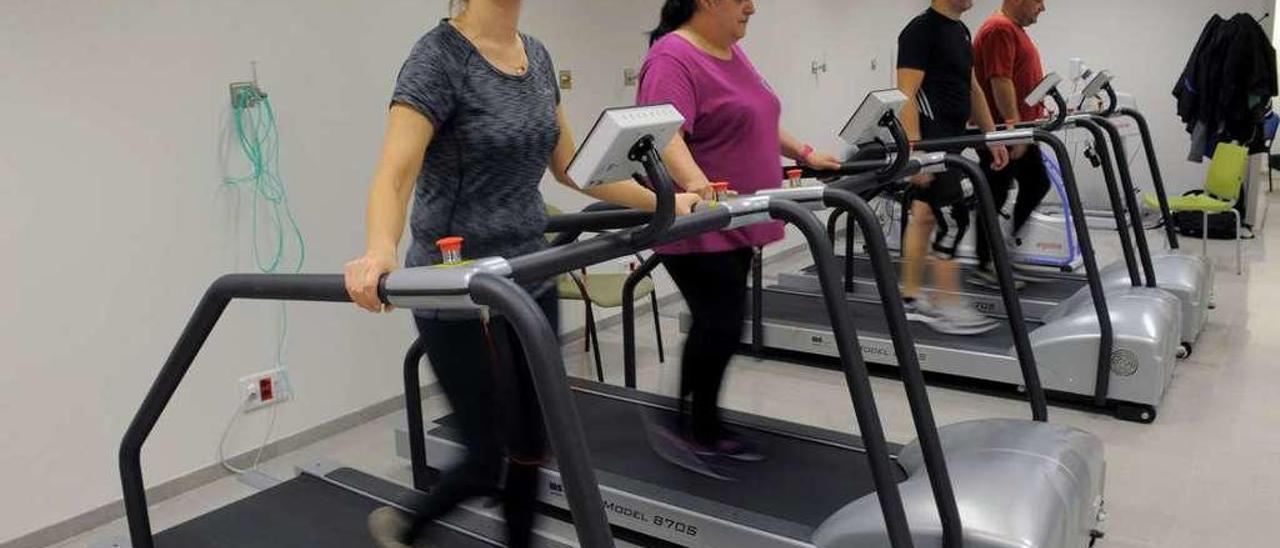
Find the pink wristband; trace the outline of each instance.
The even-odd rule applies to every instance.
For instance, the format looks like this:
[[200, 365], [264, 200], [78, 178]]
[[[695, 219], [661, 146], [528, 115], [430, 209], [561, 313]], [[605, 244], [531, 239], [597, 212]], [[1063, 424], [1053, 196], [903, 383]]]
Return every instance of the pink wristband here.
[[805, 144], [802, 149], [799, 156], [798, 161], [802, 164], [807, 164], [808, 158], [816, 151], [809, 144]]

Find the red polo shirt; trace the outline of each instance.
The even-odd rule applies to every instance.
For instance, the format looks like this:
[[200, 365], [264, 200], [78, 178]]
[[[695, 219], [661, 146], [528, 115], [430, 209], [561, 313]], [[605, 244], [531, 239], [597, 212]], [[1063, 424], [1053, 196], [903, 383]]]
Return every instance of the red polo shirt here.
[[1012, 79], [1018, 98], [1021, 121], [1031, 121], [1044, 116], [1044, 106], [1027, 107], [1023, 101], [1043, 78], [1044, 74], [1038, 49], [1025, 30], [1000, 12], [996, 12], [985, 21], [974, 40], [974, 69], [994, 118], [1000, 125], [1003, 117], [996, 105], [991, 83], [992, 77], [1003, 77]]

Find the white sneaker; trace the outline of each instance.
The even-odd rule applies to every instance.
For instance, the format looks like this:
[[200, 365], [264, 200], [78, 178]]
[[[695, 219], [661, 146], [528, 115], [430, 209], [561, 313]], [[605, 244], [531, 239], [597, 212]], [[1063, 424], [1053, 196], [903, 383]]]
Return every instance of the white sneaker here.
[[908, 321], [917, 321], [927, 323], [933, 320], [937, 315], [936, 310], [926, 296], [922, 294], [921, 296], [913, 298], [904, 298], [904, 307]]
[[907, 316], [909, 320], [922, 322], [935, 331], [944, 334], [966, 336], [976, 335], [988, 332], [998, 328], [1000, 324], [995, 320], [980, 313], [966, 300], [955, 304], [943, 306], [936, 306], [928, 305], [926, 301], [916, 300], [913, 304], [914, 311]]

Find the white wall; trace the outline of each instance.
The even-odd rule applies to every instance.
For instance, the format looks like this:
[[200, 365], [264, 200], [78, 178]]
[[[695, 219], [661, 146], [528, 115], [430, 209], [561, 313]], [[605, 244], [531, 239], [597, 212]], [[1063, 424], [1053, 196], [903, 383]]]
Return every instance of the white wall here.
[[[223, 167], [217, 156], [226, 123], [227, 83], [249, 77], [249, 61], [258, 60], [260, 80], [277, 108], [282, 139], [281, 170], [291, 190], [293, 206], [310, 244], [309, 272], [334, 272], [363, 248], [362, 207], [366, 185], [380, 144], [383, 116], [395, 73], [412, 43], [442, 15], [444, 1], [314, 2], [304, 9], [287, 2], [128, 1], [109, 4], [56, 1], [8, 4], [0, 24], [0, 66], [7, 78], [0, 90], [0, 117], [10, 131], [0, 132], [0, 250], [10, 261], [0, 277], [9, 297], [0, 315], [0, 407], [6, 442], [0, 450], [0, 543], [111, 502], [120, 496], [114, 457], [121, 434], [200, 295], [217, 274], [249, 270], [247, 213], [220, 184]], [[782, 10], [765, 5], [747, 48], [788, 105], [787, 126], [823, 148], [858, 94], [887, 78], [864, 73], [871, 60], [845, 56], [848, 51], [873, 51], [855, 37], [886, 44], [893, 32], [853, 9], [860, 6], [876, 16], [902, 8], [896, 0], [852, 6], [841, 0], [816, 0]], [[280, 409], [276, 436], [288, 436], [398, 394], [398, 362], [412, 331], [405, 316], [372, 318], [340, 305], [293, 305], [287, 357], [298, 399]], [[152, 485], [213, 464], [217, 437], [237, 402], [236, 378], [263, 369], [273, 358], [275, 308], [269, 304], [234, 304], [210, 340], [144, 452], [145, 473]], [[524, 29], [546, 41], [560, 68], [574, 70], [576, 83], [564, 100], [580, 137], [601, 107], [630, 103], [635, 91], [622, 85], [621, 68], [639, 66], [660, 1], [543, 0], [526, 14]], [[266, 421], [253, 415], [242, 422], [228, 450], [234, 454], [253, 446]], [[572, 210], [586, 203], [549, 184], [545, 187], [552, 202]], [[818, 81], [808, 74], [809, 63], [826, 53], [832, 70]], [[40, 493], [41, 504], [30, 504], [30, 493]], [[785, 36], [788, 49], [771, 45]]]
[[[282, 2], [8, 2], [0, 22], [0, 63], [6, 82], [0, 89], [0, 114], [7, 130], [0, 133], [0, 228], [6, 267], [0, 277], [7, 303], [0, 314], [0, 408], [6, 441], [1, 448], [0, 542], [110, 502], [119, 496], [114, 453], [124, 429], [203, 290], [219, 274], [253, 267], [243, 237], [249, 230], [231, 215], [233, 201], [221, 188], [217, 149], [228, 100], [227, 83], [248, 77], [250, 59], [259, 61], [261, 81], [277, 106], [282, 137], [282, 171], [292, 191], [294, 209], [311, 244], [308, 271], [335, 272], [362, 247], [360, 204], [378, 146], [391, 82], [405, 53], [433, 15], [417, 1], [288, 3]], [[388, 398], [397, 392], [397, 362], [411, 332], [404, 316], [369, 318], [345, 306], [293, 306], [288, 355], [298, 399], [279, 411], [278, 434], [290, 434]], [[165, 481], [212, 463], [217, 439], [236, 402], [235, 378], [264, 369], [272, 359], [274, 306], [237, 304], [229, 309], [143, 455], [150, 481]], [[264, 425], [259, 415], [247, 421], [231, 450], [243, 451]]]
[[[0, 254], [8, 260], [0, 273], [5, 299], [0, 314], [0, 412], [5, 442], [0, 450], [0, 543], [118, 499], [115, 448], [128, 421], [202, 291], [217, 274], [248, 269], [245, 216], [220, 186], [218, 147], [227, 109], [226, 83], [248, 77], [249, 61], [258, 60], [261, 82], [276, 103], [283, 146], [280, 166], [291, 191], [295, 210], [310, 243], [309, 272], [335, 272], [363, 247], [361, 204], [380, 141], [386, 104], [395, 72], [414, 41], [442, 15], [444, 0], [285, 2], [134, 0], [110, 3], [51, 0], [7, 3], [0, 24], [0, 117], [7, 131], [0, 132]], [[834, 132], [864, 92], [889, 85], [897, 31], [925, 2], [894, 0], [807, 0], [800, 2], [762, 2], [745, 48], [784, 100], [784, 125], [819, 148], [835, 149]], [[1138, 96], [1157, 124], [1166, 171], [1176, 180], [1185, 141], [1172, 118], [1168, 90], [1209, 11], [1250, 10], [1262, 1], [1051, 1], [1050, 12], [1036, 31], [1050, 65], [1058, 68], [1070, 55], [1105, 61], [1121, 75], [1120, 87]], [[399, 358], [412, 333], [406, 316], [372, 318], [337, 305], [294, 305], [287, 357], [299, 398], [280, 409], [277, 436], [295, 433], [399, 394]], [[262, 369], [272, 358], [274, 307], [238, 303], [229, 310], [143, 455], [147, 478], [155, 484], [212, 464], [216, 440], [236, 401], [235, 378]], [[575, 70], [576, 87], [564, 97], [580, 137], [601, 107], [631, 102], [635, 90], [622, 86], [621, 68], [638, 67], [660, 0], [538, 0], [527, 13], [523, 28], [547, 42], [560, 68]], [[245, 420], [231, 452], [249, 449], [264, 422], [258, 415]], [[549, 200], [569, 210], [586, 203], [548, 185]], [[810, 60], [826, 58], [830, 72], [816, 78], [809, 73]]]
[[[1133, 95], [1150, 123], [1165, 181], [1171, 195], [1202, 186], [1206, 166], [1186, 161], [1191, 141], [1176, 113], [1176, 105], [1171, 93], [1206, 22], [1216, 12], [1228, 17], [1240, 12], [1261, 16], [1273, 8], [1271, 0], [1046, 0], [1047, 10], [1029, 31], [1039, 45], [1046, 70], [1067, 74], [1069, 58], [1080, 57], [1094, 69], [1109, 68], [1117, 75], [1115, 86], [1118, 91]], [[978, 0], [964, 19], [975, 33], [985, 18], [1000, 6], [1001, 0]], [[1144, 187], [1149, 179], [1144, 162], [1133, 172], [1137, 182]], [[1263, 27], [1271, 28], [1269, 20]]]
[[[363, 200], [380, 143], [386, 107], [396, 72], [415, 40], [443, 14], [444, 0], [273, 2], [133, 1], [101, 3], [56, 1], [7, 3], [0, 21], [0, 120], [0, 252], [6, 259], [0, 283], [6, 290], [0, 317], [0, 414], [5, 442], [0, 449], [0, 543], [113, 501], [120, 496], [114, 457], [121, 434], [203, 290], [218, 274], [253, 268], [247, 248], [247, 213], [234, 217], [233, 201], [220, 187], [219, 142], [228, 104], [227, 83], [249, 77], [250, 60], [258, 60], [260, 79], [277, 108], [282, 139], [281, 168], [310, 246], [309, 272], [335, 272], [363, 248]], [[276, 435], [287, 436], [394, 396], [400, 391], [398, 365], [412, 333], [407, 316], [375, 318], [338, 305], [293, 306], [287, 356], [298, 398], [280, 409]], [[155, 484], [212, 464], [218, 437], [237, 400], [236, 378], [265, 368], [272, 359], [274, 306], [236, 304], [228, 311], [154, 435], [143, 456], [147, 479]], [[577, 127], [585, 127], [589, 112], [630, 99], [621, 90], [621, 65], [643, 53], [639, 32], [654, 11], [626, 3], [567, 0], [544, 2], [528, 19], [529, 31], [545, 38], [565, 68], [578, 68], [578, 87], [566, 96]], [[261, 415], [244, 421], [230, 448], [233, 454], [252, 447], [265, 424]], [[625, 54], [618, 41], [632, 36]]]

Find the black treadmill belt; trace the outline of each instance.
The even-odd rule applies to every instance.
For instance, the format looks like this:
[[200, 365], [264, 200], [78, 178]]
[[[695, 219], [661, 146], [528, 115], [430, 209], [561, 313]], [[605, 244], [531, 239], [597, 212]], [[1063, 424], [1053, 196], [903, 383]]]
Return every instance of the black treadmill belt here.
[[[156, 546], [166, 548], [313, 548], [318, 547], [377, 548], [367, 528], [367, 515], [384, 504], [333, 485], [313, 476], [301, 475], [293, 479], [155, 535]], [[435, 525], [428, 534], [442, 546], [487, 547], [492, 545]]]
[[[1060, 278], [1061, 275], [1053, 272], [1046, 272], [1044, 276], [1053, 278], [1047, 281], [1029, 283], [1018, 292], [1021, 299], [1060, 302], [1072, 296], [1086, 285], [1086, 281]], [[965, 291], [998, 296], [1000, 292], [989, 287], [972, 284], [967, 281], [969, 276], [975, 269], [975, 265], [965, 263], [961, 265]], [[855, 256], [854, 267], [854, 277], [863, 280], [874, 280], [874, 272], [869, 258], [864, 256]], [[816, 277], [816, 266], [811, 265], [801, 270], [802, 274]], [[838, 260], [842, 274], [844, 267], [844, 259], [841, 255]], [[901, 259], [895, 256], [895, 265], [901, 265]]]
[[[820, 294], [770, 287], [763, 290], [763, 306], [766, 321], [786, 323], [798, 326], [825, 329], [831, 329], [830, 318], [826, 311], [825, 302]], [[980, 335], [962, 336], [939, 333], [918, 322], [910, 322], [911, 333], [917, 345], [926, 345], [1006, 356], [1012, 356], [1013, 339], [1011, 330], [1007, 322], [1002, 321], [996, 329]], [[846, 301], [852, 312], [855, 328], [860, 337], [889, 338], [889, 327], [882, 305], [850, 299]], [[1033, 330], [1043, 324], [1028, 320], [1028, 328]]]
[[[574, 390], [575, 402], [584, 424], [594, 466], [601, 484], [679, 507], [802, 541], [810, 540], [813, 530], [832, 514], [852, 501], [875, 491], [865, 453], [740, 426], [740, 430], [761, 446], [768, 457], [764, 462], [731, 465], [730, 470], [741, 480], [734, 482], [716, 480], [676, 467], [656, 455], [649, 445], [641, 412], [650, 413], [654, 421], [675, 421], [675, 412], [645, 407], [598, 394]], [[448, 425], [453, 422], [452, 415], [437, 422], [444, 426], [432, 431], [431, 435], [453, 439], [457, 436]], [[898, 482], [906, 478], [906, 474], [895, 466]]]

